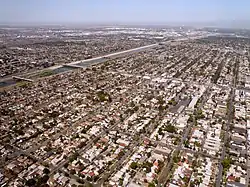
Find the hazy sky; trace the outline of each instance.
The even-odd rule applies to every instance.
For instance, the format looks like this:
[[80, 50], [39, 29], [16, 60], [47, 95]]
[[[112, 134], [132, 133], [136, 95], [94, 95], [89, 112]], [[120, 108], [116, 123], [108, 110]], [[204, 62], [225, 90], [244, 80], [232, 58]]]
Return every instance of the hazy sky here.
[[179, 22], [183, 23], [188, 22], [206, 22], [240, 20], [249, 21], [250, 19], [250, 0], [0, 0], [0, 23], [70, 23], [150, 23], [170, 23]]

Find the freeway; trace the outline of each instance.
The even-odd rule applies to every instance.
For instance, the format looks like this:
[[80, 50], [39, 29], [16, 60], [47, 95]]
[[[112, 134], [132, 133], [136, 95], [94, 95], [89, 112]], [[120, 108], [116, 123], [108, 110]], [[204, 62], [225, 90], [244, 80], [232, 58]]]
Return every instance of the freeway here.
[[[159, 43], [155, 43], [157, 44], [153, 44], [140, 47], [128, 50], [113, 53], [85, 60], [76, 61], [61, 65], [58, 65], [54, 66], [41, 70], [24, 74], [19, 74], [15, 75], [22, 79], [23, 78], [29, 77], [29, 79], [32, 79], [32, 77], [37, 77], [37, 75], [43, 71], [47, 70], [51, 70], [53, 73], [53, 75], [66, 72], [73, 70], [71, 69], [73, 68], [69, 68], [70, 66], [74, 67], [73, 69], [77, 69], [76, 67], [80, 68], [84, 68], [95, 64], [102, 63], [110, 59], [111, 58], [116, 58], [127, 55], [144, 51], [148, 49], [151, 49], [160, 45]], [[0, 79], [0, 88], [2, 88], [12, 86], [17, 84], [17, 81], [16, 81], [11, 77], [8, 78]], [[164, 42], [161, 42], [161, 46], [163, 43], [164, 45], [168, 44], [172, 42], [177, 42], [189, 40], [193, 40], [203, 38], [208, 36], [196, 36], [198, 37], [193, 37], [177, 38], [177, 39]]]
[[152, 47], [156, 47], [159, 45], [157, 44], [152, 44], [150, 45], [144, 46], [128, 50], [117, 52], [111, 54], [105, 55], [98, 57], [92, 58], [90, 59], [77, 61], [69, 63], [68, 65], [77, 65], [81, 64], [88, 63], [94, 64], [97, 63], [103, 59], [105, 60], [106, 59], [111, 58], [118, 57], [132, 53], [134, 53], [146, 50], [147, 49], [154, 48]]
[[[114, 53], [97, 57], [90, 59], [77, 61], [71, 62], [67, 64], [53, 66], [45, 69], [36, 71], [31, 73], [22, 74], [18, 75], [18, 78], [23, 80], [24, 81], [29, 80], [30, 82], [32, 78], [27, 79], [24, 77], [28, 77], [31, 75], [34, 77], [43, 71], [48, 70], [52, 71], [54, 75], [57, 74], [67, 72], [73, 69], [82, 68], [84, 68], [95, 64], [102, 63], [110, 59], [111, 58], [115, 58], [131, 54], [136, 53], [150, 49], [158, 46], [158, 42], [157, 44], [153, 44], [136, 48], [124, 51]], [[13, 77], [9, 77], [9, 78], [0, 79], [0, 88], [7, 87], [13, 85], [14, 85], [18, 82], [14, 80]]]

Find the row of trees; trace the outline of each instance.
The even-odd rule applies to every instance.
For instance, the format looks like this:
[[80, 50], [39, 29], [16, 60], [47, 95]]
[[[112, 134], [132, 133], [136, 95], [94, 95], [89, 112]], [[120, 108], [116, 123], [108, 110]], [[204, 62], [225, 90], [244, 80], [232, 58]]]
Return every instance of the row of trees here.
[[165, 131], [171, 133], [177, 133], [177, 129], [174, 125], [170, 124], [166, 124], [168, 125], [164, 125], [163, 127], [160, 127], [158, 131], [159, 135], [164, 135], [163, 131]]
[[46, 167], [43, 171], [43, 176], [38, 176], [34, 178], [32, 178], [26, 181], [25, 184], [27, 186], [33, 187], [34, 186], [38, 186], [36, 187], [43, 186], [49, 186], [46, 184], [49, 179], [50, 170], [47, 168]]

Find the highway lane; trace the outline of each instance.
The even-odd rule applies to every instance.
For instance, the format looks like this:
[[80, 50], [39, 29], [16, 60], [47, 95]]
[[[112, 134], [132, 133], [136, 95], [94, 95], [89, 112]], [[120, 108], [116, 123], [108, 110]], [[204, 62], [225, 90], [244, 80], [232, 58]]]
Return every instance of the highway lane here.
[[[89, 59], [71, 62], [66, 64], [53, 66], [42, 70], [38, 70], [36, 71], [23, 74], [18, 74], [15, 76], [24, 77], [29, 77], [30, 74], [34, 77], [43, 71], [48, 70], [55, 72], [54, 75], [57, 74], [72, 71], [72, 68], [69, 68], [70, 65], [75, 65], [79, 66], [86, 67], [96, 64], [105, 62], [111, 58], [116, 58], [127, 55], [135, 53], [144, 51], [155, 47], [160, 46], [159, 43], [154, 43], [156, 44], [152, 44], [132, 49], [113, 53]], [[10, 77], [6, 78], [0, 79], [0, 88], [2, 88], [12, 86], [17, 84], [17, 81], [14, 81], [12, 77]], [[165, 45], [172, 42], [177, 42], [182, 41], [200, 39], [208, 36], [199, 36], [197, 37], [191, 37], [179, 38], [172, 40], [164, 42], [161, 42], [161, 44]]]
[[128, 50], [117, 52], [111, 54], [105, 55], [98, 57], [92, 58], [90, 59], [77, 61], [69, 63], [68, 65], [77, 65], [85, 63], [89, 63], [93, 64], [97, 63], [103, 59], [108, 60], [108, 58], [118, 57], [121, 56], [126, 55], [130, 53], [134, 53], [142, 51], [148, 49], [158, 46], [158, 42], [157, 44], [153, 44], [149, 45], [136, 48]]
[[[53, 66], [45, 69], [23, 74], [18, 74], [18, 77], [24, 78], [22, 77], [28, 77], [31, 75], [32, 75], [31, 80], [32, 78], [33, 77], [37, 77], [37, 75], [43, 71], [48, 70], [53, 71], [55, 76], [55, 74], [56, 74], [68, 72], [73, 70], [74, 69], [69, 67], [72, 65], [75, 65], [83, 68], [96, 64], [102, 63], [110, 59], [111, 58], [115, 58], [131, 54], [140, 52], [158, 46], [158, 44], [153, 44], [149, 45], [132, 49], [124, 51], [122, 51], [106, 55], [85, 60], [83, 60], [71, 62], [67, 64]], [[6, 78], [0, 79], [0, 88], [2, 88], [10, 86], [17, 84], [17, 81], [14, 80], [13, 77], [10, 77]]]
[[[158, 46], [158, 43], [154, 44], [153, 44], [136, 48], [128, 50], [117, 52], [110, 54], [104, 55], [102, 56], [89, 59], [71, 62], [66, 64], [53, 66], [45, 69], [36, 71], [34, 72], [23, 74], [17, 75], [20, 77], [26, 77], [32, 74], [33, 77], [38, 74], [42, 72], [42, 71], [49, 70], [53, 71], [56, 74], [67, 72], [73, 69], [71, 68], [67, 68], [72, 65], [81, 66], [84, 68], [95, 64], [102, 63], [110, 59], [111, 58], [115, 58], [143, 51]], [[4, 78], [0, 80], [0, 88], [3, 87], [12, 86], [10, 85], [14, 85], [18, 82], [13, 80], [13, 77], [7, 77], [9, 78]], [[63, 71], [60, 71], [60, 69], [63, 69]]]

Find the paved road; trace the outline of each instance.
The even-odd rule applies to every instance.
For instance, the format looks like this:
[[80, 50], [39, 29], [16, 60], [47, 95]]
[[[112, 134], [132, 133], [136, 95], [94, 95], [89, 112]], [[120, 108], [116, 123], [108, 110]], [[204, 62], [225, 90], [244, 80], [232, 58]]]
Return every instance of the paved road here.
[[91, 61], [91, 64], [94, 63], [98, 62], [99, 60], [107, 58], [111, 58], [120, 56], [130, 54], [128, 53], [138, 52], [148, 49], [158, 46], [158, 44], [152, 44], [150, 45], [144, 46], [128, 50], [117, 52], [111, 54], [105, 55], [98, 57], [92, 58], [90, 59], [77, 61], [69, 63], [68, 65], [76, 65], [80, 63], [90, 63]]
[[[39, 74], [39, 72], [46, 70], [55, 70], [61, 68], [65, 65], [77, 65], [81, 63], [82, 64], [86, 63], [86, 66], [88, 66], [102, 62], [104, 62], [110, 58], [115, 58], [133, 53], [139, 52], [155, 47], [159, 46], [158, 42], [157, 44], [153, 44], [136, 48], [119, 52], [114, 53], [101, 56], [90, 59], [77, 61], [71, 62], [67, 64], [54, 66], [42, 70], [38, 70], [36, 71], [23, 74], [18, 74], [15, 76], [24, 77], [25, 77], [29, 75], [34, 75]], [[8, 77], [6, 78], [0, 79], [0, 88], [8, 87], [9, 86], [14, 85], [18, 82], [13, 81], [13, 79], [12, 77]], [[175, 41], [175, 42], [189, 40], [193, 40], [203, 38], [208, 36], [199, 36], [197, 37], [181, 38], [170, 41], [162, 42], [162, 44], [167, 44], [172, 42]], [[65, 71], [61, 73], [68, 72], [66, 71]]]
[[[140, 136], [139, 140], [134, 139], [132, 143], [129, 146], [126, 153], [125, 154], [120, 160], [113, 165], [109, 171], [110, 172], [105, 173], [101, 180], [98, 181], [98, 186], [103, 186], [105, 182], [115, 171], [116, 170], [129, 161], [130, 157], [137, 151], [139, 145], [144, 142], [145, 137], [150, 136], [153, 132], [156, 129], [154, 124], [151, 123], [147, 130], [145, 134], [140, 134]], [[157, 121], [160, 119], [156, 120]], [[157, 117], [159, 117], [158, 115]]]
[[[167, 163], [166, 163], [161, 172], [158, 178], [159, 183], [158, 186], [164, 186], [166, 183], [166, 179], [169, 172], [173, 164], [173, 157], [171, 157], [170, 161]], [[175, 147], [175, 152], [177, 152], [182, 149], [181, 148], [189, 133], [191, 129], [192, 125], [190, 124], [184, 131], [180, 142], [177, 147], [176, 149]]]
[[[250, 173], [250, 167], [248, 166], [249, 164], [249, 158], [247, 158], [246, 163], [247, 164], [245, 164], [248, 169], [247, 170], [246, 183], [246, 187], [248, 187], [249, 183]], [[248, 152], [249, 148], [248, 144], [246, 144], [246, 145], [246, 149]], [[247, 136], [248, 136], [248, 135], [247, 134]]]
[[[158, 186], [165, 186], [166, 182], [167, 182], [166, 179], [173, 164], [173, 157], [171, 157], [170, 161], [164, 166], [158, 178], [159, 183]], [[184, 133], [183, 134], [181, 141], [178, 146], [175, 150], [176, 153], [181, 150], [182, 146], [188, 135], [191, 129], [192, 125], [189, 125], [188, 128], [186, 128]]]
[[[111, 130], [115, 128], [118, 125], [116, 124], [115, 124], [109, 128], [105, 130], [103, 130], [98, 134], [97, 135], [97, 136], [89, 141], [86, 146], [78, 151], [76, 151], [80, 154], [78, 155], [82, 155], [85, 151], [93, 146], [93, 143], [103, 136], [106, 132]], [[59, 170], [67, 163], [69, 163], [69, 159], [66, 159], [64, 160], [58, 164], [55, 168], [52, 169], [51, 174], [52, 174]]]
[[229, 127], [232, 121], [233, 104], [234, 92], [232, 88], [232, 91], [230, 97], [228, 113], [228, 119], [226, 127], [226, 132], [224, 138], [224, 144], [220, 160], [219, 166], [219, 170], [216, 181], [216, 187], [220, 187], [221, 185], [222, 176], [223, 170], [222, 162], [225, 158], [226, 152], [225, 141], [226, 143], [228, 139]]
[[[71, 62], [67, 64], [59, 65], [50, 67], [42, 70], [55, 70], [61, 68], [65, 65], [77, 65], [86, 63], [86, 66], [88, 66], [102, 62], [103, 62], [109, 59], [107, 58], [112, 58], [121, 56], [126, 55], [132, 53], [140, 52], [154, 47], [158, 46], [158, 42], [157, 44], [153, 44], [136, 48], [124, 51], [114, 53], [97, 57], [90, 59], [77, 61]], [[0, 88], [3, 87], [11, 86], [16, 84], [15, 80], [14, 82], [12, 81], [13, 79], [12, 77], [8, 77], [6, 78], [0, 79]], [[37, 74], [42, 71], [41, 70], [38, 70], [38, 71], [22, 74], [18, 74], [19, 77], [25, 77], [32, 74], [33, 75]], [[1, 85], [2, 82], [7, 82], [6, 86], [5, 84]], [[82, 67], [84, 67], [83, 65]], [[67, 72], [66, 70], [65, 72]]]
[[[162, 170], [162, 171], [159, 176], [158, 179], [159, 182], [158, 187], [163, 186], [165, 186], [167, 181], [166, 180], [167, 176], [169, 173], [173, 164], [173, 157], [171, 157], [170, 161], [166, 164]], [[184, 142], [187, 138], [190, 131], [194, 124], [195, 119], [193, 114], [193, 123], [188, 125], [187, 129], [186, 127], [183, 133], [182, 138], [180, 142], [175, 150], [176, 153], [181, 150], [184, 150], [184, 148], [182, 148], [182, 146]], [[202, 104], [207, 100], [210, 89], [212, 86], [212, 84], [209, 84], [206, 90], [203, 94], [202, 99]], [[200, 105], [197, 107], [201, 107], [204, 105]], [[206, 153], [201, 153], [204, 154]]]
[[139, 145], [138, 141], [137, 143], [133, 142], [129, 147], [128, 151], [125, 154], [120, 160], [112, 165], [108, 172], [105, 173], [102, 177], [100, 181], [98, 181], [98, 186], [103, 186], [105, 181], [107, 181], [107, 179], [117, 170], [115, 169], [121, 168], [121, 166], [125, 163], [127, 163], [132, 155], [137, 151], [137, 148]]
[[225, 158], [226, 152], [225, 142], [227, 142], [229, 133], [230, 125], [232, 123], [233, 119], [234, 115], [233, 117], [234, 112], [233, 110], [235, 94], [235, 88], [237, 83], [239, 67], [236, 64], [236, 72], [233, 78], [231, 92], [230, 92], [228, 109], [227, 118], [228, 119], [225, 131], [224, 144], [223, 148], [219, 165], [219, 172], [217, 176], [216, 183], [216, 187], [220, 187], [221, 186], [223, 170], [223, 167], [221, 163]]
[[[123, 51], [117, 52], [110, 54], [105, 55], [98, 57], [92, 58], [90, 59], [77, 61], [69, 63], [68, 65], [75, 65], [81, 63], [87, 63], [92, 62], [94, 63], [101, 59], [105, 58], [109, 58], [118, 57], [129, 54], [130, 53], [134, 53], [142, 51], [155, 47], [159, 46], [159, 43], [154, 43], [156, 44], [152, 44], [136, 48]], [[203, 38], [207, 36], [199, 36], [197, 37], [192, 37], [178, 38], [170, 41], [162, 42], [160, 43], [165, 44], [167, 44], [172, 42], [175, 41], [175, 42], [189, 40], [193, 40]]]

